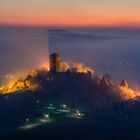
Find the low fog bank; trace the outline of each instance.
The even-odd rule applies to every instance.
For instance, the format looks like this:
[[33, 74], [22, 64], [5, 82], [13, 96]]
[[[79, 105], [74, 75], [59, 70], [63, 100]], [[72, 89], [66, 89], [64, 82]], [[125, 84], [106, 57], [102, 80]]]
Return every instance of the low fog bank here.
[[56, 52], [63, 56], [64, 59], [70, 63], [77, 62], [81, 62], [92, 67], [96, 69], [95, 73], [102, 74], [110, 74], [113, 80], [118, 82], [124, 77], [129, 81], [130, 85], [134, 86], [137, 88], [139, 88], [140, 77], [139, 76], [140, 67], [139, 60], [139, 55], [140, 47], [139, 49], [140, 41], [140, 30], [132, 29], [98, 29], [100, 28], [94, 29], [90, 29], [76, 28], [74, 29], [70, 28], [66, 29], [62, 29], [42, 27], [4, 27], [0, 26], [0, 65], [1, 69], [0, 72], [0, 77], [8, 74], [15, 73], [24, 69], [37, 67], [41, 64], [48, 63], [48, 44], [49, 46], [50, 53]]
[[49, 63], [48, 62], [48, 44], [47, 37], [42, 35], [43, 30], [42, 29], [34, 28], [26, 28], [6, 27], [0, 27], [0, 69], [1, 67], [0, 74], [0, 78], [2, 79], [7, 75], [11, 74], [15, 74], [22, 75], [20, 74], [28, 69], [33, 68], [39, 67], [38, 66], [40, 65]]
[[124, 77], [128, 79], [128, 80], [132, 86], [139, 87], [140, 78], [139, 76], [140, 66], [139, 62], [140, 40], [140, 30], [130, 29], [72, 29], [58, 30], [52, 29], [48, 31], [48, 40], [51, 53], [55, 51], [63, 55], [64, 59], [65, 59], [70, 62], [82, 62], [90, 66], [95, 68], [97, 73], [100, 74], [106, 74], [106, 73], [111, 75], [112, 79], [118, 82]]

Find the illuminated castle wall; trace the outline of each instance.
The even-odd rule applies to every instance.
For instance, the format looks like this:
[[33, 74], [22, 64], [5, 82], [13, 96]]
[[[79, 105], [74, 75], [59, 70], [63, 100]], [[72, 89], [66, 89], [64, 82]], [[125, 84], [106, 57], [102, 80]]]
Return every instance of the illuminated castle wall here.
[[53, 72], [59, 72], [60, 70], [61, 59], [59, 54], [54, 53], [50, 55], [50, 71]]

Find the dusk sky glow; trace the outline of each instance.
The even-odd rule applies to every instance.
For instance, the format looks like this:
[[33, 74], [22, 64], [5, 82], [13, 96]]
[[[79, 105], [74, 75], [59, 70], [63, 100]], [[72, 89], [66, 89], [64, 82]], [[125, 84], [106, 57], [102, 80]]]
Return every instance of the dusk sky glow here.
[[140, 48], [140, 0], [0, 0], [0, 113], [0, 137], [7, 139], [15, 139], [19, 140], [19, 137], [29, 138], [33, 139], [40, 138], [55, 140], [67, 140], [65, 139], [88, 140], [107, 140], [140, 140]]
[[138, 0], [3, 0], [1, 1], [0, 2], [0, 24], [3, 25], [35, 25], [56, 26], [105, 26], [109, 27], [114, 26], [124, 26], [139, 27], [140, 25], [140, 17], [138, 16], [140, 12], [139, 5], [140, 7], [140, 1]]

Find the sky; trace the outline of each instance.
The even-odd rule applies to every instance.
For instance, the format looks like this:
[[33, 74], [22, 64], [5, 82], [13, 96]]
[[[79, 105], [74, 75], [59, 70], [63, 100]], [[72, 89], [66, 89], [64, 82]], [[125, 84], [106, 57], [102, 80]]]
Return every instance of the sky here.
[[140, 11], [140, 0], [1, 0], [0, 3], [0, 24], [3, 25], [27, 25], [60, 26], [105, 26], [109, 27], [120, 26], [125, 26], [139, 27], [140, 25], [140, 15], [139, 17]]

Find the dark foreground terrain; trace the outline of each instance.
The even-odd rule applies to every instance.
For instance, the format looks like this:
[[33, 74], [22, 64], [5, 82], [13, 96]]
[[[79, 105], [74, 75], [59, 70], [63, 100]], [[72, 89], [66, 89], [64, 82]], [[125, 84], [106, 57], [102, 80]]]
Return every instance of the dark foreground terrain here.
[[140, 140], [140, 100], [132, 100], [122, 101], [117, 93], [113, 88], [106, 84], [105, 80], [101, 80], [99, 85], [95, 80], [88, 77], [89, 76], [84, 74], [64, 73], [54, 75], [42, 74], [30, 80], [38, 81], [41, 87], [41, 90], [35, 92], [27, 91], [21, 91], [8, 95], [0, 95], [0, 139], [18, 139], [16, 140], [25, 139], [33, 139], [64, 140]]
[[139, 140], [140, 138], [140, 133], [139, 135], [140, 129], [140, 121], [133, 120], [113, 119], [103, 119], [103, 118], [99, 120], [89, 119], [84, 119], [77, 121], [61, 122], [53, 124], [44, 125], [35, 129], [23, 131], [18, 131], [5, 134], [1, 135], [1, 139], [2, 138], [12, 139], [10, 138], [18, 139], [45, 139], [54, 140], [58, 139], [63, 140], [136, 140], [134, 139]]

